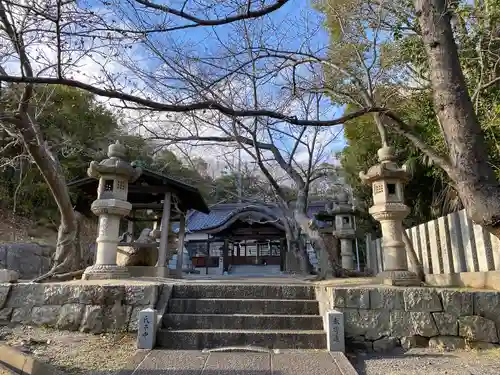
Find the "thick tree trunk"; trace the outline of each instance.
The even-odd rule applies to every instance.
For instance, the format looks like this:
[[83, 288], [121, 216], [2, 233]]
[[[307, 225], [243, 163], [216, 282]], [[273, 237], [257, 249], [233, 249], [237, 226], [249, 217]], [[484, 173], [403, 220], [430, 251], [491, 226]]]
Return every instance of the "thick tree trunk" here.
[[408, 235], [404, 229], [403, 231], [403, 241], [410, 260], [411, 265], [413, 268], [413, 272], [415, 272], [420, 281], [424, 281], [425, 279], [425, 275], [422, 264], [419, 260], [411, 241]]
[[42, 281], [49, 278], [53, 275], [75, 271], [80, 269], [81, 263], [81, 250], [79, 244], [79, 224], [77, 216], [71, 204], [69, 192], [63, 172], [57, 160], [46, 147], [41, 136], [38, 132], [38, 125], [26, 114], [20, 114], [15, 124], [22, 136], [24, 144], [28, 152], [35, 162], [41, 174], [45, 180], [59, 209], [60, 219], [54, 263], [52, 269], [46, 274], [36, 279], [35, 281]]
[[449, 157], [450, 165], [443, 167], [453, 182], [469, 217], [476, 223], [484, 227], [499, 237], [500, 233], [500, 187], [493, 170], [489, 164], [486, 144], [482, 130], [471, 101], [460, 64], [457, 47], [454, 40], [450, 20], [451, 14], [447, 8], [448, 2], [444, 0], [415, 0], [415, 6], [429, 63], [435, 110], [442, 125], [444, 136], [449, 146]]

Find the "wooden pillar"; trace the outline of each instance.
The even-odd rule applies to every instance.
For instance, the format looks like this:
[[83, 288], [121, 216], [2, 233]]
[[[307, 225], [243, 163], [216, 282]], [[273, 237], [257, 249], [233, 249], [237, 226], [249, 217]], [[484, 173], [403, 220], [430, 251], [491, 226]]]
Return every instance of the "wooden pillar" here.
[[281, 239], [279, 243], [280, 255], [280, 271], [283, 272], [285, 271], [286, 259], [286, 240], [282, 239]]
[[185, 232], [186, 216], [186, 212], [181, 212], [180, 215], [179, 228], [178, 239], [177, 262], [176, 266], [177, 272], [177, 276], [178, 278], [182, 278], [183, 259], [184, 249]]
[[160, 242], [158, 252], [158, 261], [155, 267], [160, 267], [160, 272], [157, 276], [161, 277], [167, 276], [163, 272], [163, 267], [166, 267], [167, 255], [168, 237], [170, 226], [171, 199], [171, 193], [169, 192], [165, 194], [163, 208], [161, 223], [161, 231]]
[[[128, 235], [127, 242], [131, 242], [133, 241], [134, 233], [134, 223], [132, 220], [128, 220], [127, 225], [127, 231]], [[134, 211], [132, 211], [130, 215], [132, 219], [133, 217], [134, 219]]]
[[209, 235], [207, 235], [206, 248], [205, 264], [206, 268], [206, 275], [208, 275], [209, 270], [210, 252], [210, 242]]
[[223, 272], [228, 272], [229, 264], [228, 249], [229, 251], [229, 240], [225, 239], [224, 241], [223, 252]]

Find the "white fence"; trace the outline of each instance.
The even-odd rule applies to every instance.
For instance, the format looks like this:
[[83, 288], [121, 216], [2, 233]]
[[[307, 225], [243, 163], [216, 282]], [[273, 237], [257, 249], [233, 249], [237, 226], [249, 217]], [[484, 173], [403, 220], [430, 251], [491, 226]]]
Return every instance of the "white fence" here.
[[[462, 210], [423, 224], [410, 228], [406, 230], [426, 274], [446, 274], [464, 272], [482, 272], [500, 270], [500, 241], [494, 236], [485, 231], [482, 227], [474, 224], [467, 218], [464, 210]], [[367, 235], [366, 242], [367, 266], [377, 273], [384, 270], [381, 239], [372, 240], [371, 236]]]

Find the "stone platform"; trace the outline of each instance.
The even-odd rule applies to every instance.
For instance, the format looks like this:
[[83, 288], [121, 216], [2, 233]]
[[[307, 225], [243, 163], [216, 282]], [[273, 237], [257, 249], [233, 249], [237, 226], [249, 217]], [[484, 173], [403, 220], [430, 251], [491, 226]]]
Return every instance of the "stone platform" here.
[[344, 355], [340, 353], [330, 353], [322, 351], [280, 351], [258, 352], [224, 352], [176, 351], [154, 350], [152, 351], [139, 353], [129, 365], [129, 369], [120, 371], [118, 375], [147, 374], [178, 375], [326, 375], [357, 375], [357, 373]]

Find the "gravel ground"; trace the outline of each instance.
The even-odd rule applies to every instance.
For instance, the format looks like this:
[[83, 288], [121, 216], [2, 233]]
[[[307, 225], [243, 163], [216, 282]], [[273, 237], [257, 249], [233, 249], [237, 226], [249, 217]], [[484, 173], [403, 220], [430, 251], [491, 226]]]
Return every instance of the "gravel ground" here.
[[122, 369], [135, 352], [136, 336], [132, 334], [108, 334], [96, 335], [77, 332], [61, 331], [41, 327], [21, 326], [14, 327], [0, 327], [0, 343], [11, 345], [26, 353], [31, 354], [43, 361], [52, 365], [61, 371], [60, 374], [83, 375], [83, 374], [104, 375]]
[[496, 375], [500, 374], [500, 349], [494, 349], [482, 351], [471, 351], [459, 350], [451, 352], [445, 352], [435, 349], [426, 348], [424, 349], [412, 349], [406, 352], [399, 350], [395, 350], [391, 352], [382, 354], [372, 353], [367, 354], [363, 353], [358, 353], [349, 358], [360, 375]]

